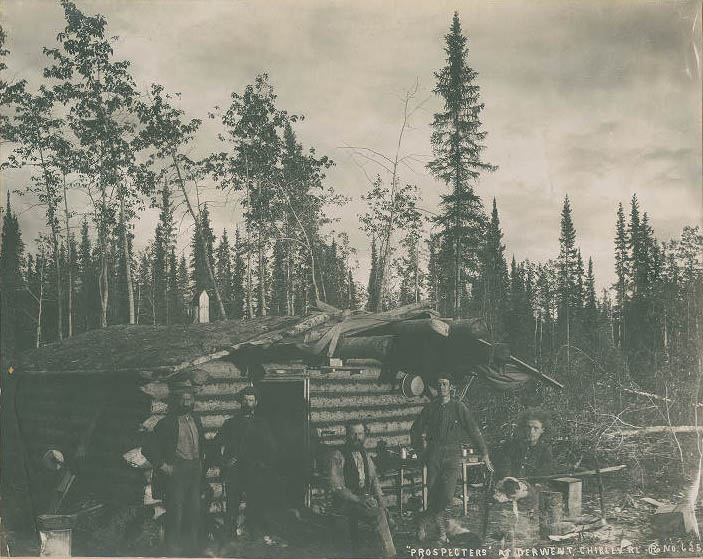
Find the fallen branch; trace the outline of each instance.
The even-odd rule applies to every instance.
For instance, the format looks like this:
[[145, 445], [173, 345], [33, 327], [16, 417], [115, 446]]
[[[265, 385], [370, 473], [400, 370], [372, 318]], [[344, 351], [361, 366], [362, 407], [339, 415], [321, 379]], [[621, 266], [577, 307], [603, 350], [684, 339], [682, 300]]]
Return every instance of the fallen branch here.
[[635, 436], [666, 432], [675, 433], [703, 433], [703, 426], [650, 426], [627, 430], [620, 430], [605, 434], [608, 436]]
[[672, 402], [672, 400], [666, 397], [665, 397], [650, 393], [633, 389], [623, 388], [623, 391], [634, 394], [662, 401], [668, 402]]

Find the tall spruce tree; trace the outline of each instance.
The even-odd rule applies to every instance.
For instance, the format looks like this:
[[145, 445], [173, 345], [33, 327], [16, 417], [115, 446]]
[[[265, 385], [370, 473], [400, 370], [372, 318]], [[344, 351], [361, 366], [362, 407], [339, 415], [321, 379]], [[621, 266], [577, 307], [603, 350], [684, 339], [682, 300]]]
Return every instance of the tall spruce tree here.
[[231, 249], [226, 229], [225, 229], [217, 246], [215, 257], [215, 264], [216, 278], [227, 314], [227, 316], [232, 316], [233, 310], [233, 296], [232, 292], [233, 284], [233, 276], [231, 256]]
[[627, 232], [624, 212], [622, 203], [618, 203], [615, 242], [615, 270], [616, 274], [614, 315], [615, 325], [614, 335], [617, 346], [623, 348], [625, 339], [625, 324], [624, 320], [625, 316], [624, 311], [627, 298], [628, 288], [628, 261], [629, 261]]
[[478, 269], [478, 249], [485, 223], [485, 214], [482, 203], [474, 188], [482, 173], [497, 169], [482, 159], [486, 134], [482, 129], [480, 114], [484, 106], [480, 101], [479, 87], [475, 82], [478, 74], [468, 64], [468, 39], [462, 32], [459, 16], [455, 12], [449, 33], [445, 37], [446, 66], [434, 74], [437, 81], [434, 91], [443, 100], [443, 111], [435, 114], [431, 139], [434, 157], [427, 165], [432, 174], [446, 184], [450, 192], [442, 195], [441, 212], [436, 221], [440, 228], [440, 235], [450, 258], [443, 262], [442, 269], [449, 278], [449, 307], [445, 311], [456, 317], [461, 315], [465, 297], [469, 291], [468, 284], [476, 276]]
[[239, 227], [237, 227], [235, 233], [235, 240], [233, 248], [232, 295], [233, 318], [240, 318], [244, 317], [245, 299], [246, 265], [244, 255], [244, 250]]
[[572, 322], [574, 313], [577, 288], [577, 277], [578, 255], [576, 244], [576, 231], [573, 223], [570, 203], [567, 195], [564, 200], [561, 215], [560, 235], [559, 239], [560, 247], [558, 262], [558, 319], [561, 337], [566, 348], [567, 367], [570, 367], [570, 357], [572, 338]]
[[378, 259], [375, 236], [372, 237], [370, 258], [371, 258], [368, 284], [367, 287], [367, 301], [366, 308], [368, 311], [377, 307], [378, 294], [376, 290], [377, 285], [376, 276]]
[[215, 237], [210, 222], [209, 211], [205, 203], [201, 211], [199, 219], [195, 225], [195, 229], [191, 243], [191, 279], [193, 290], [193, 297], [205, 290], [211, 295], [212, 291], [208, 268], [215, 270], [214, 263], [213, 246]]
[[169, 309], [168, 301], [169, 275], [168, 259], [174, 243], [174, 224], [170, 188], [167, 182], [164, 182], [161, 193], [159, 222], [156, 227], [154, 243], [153, 268], [154, 301], [157, 324], [166, 324], [170, 322], [168, 313]]
[[12, 210], [9, 190], [6, 204], [2, 218], [2, 230], [0, 244], [0, 295], [2, 336], [0, 338], [2, 345], [3, 372], [6, 368], [5, 365], [17, 355], [17, 351], [23, 349], [21, 324], [25, 321], [21, 316], [22, 310], [20, 306], [24, 290], [23, 268], [24, 264], [24, 246], [17, 217]]
[[500, 339], [505, 329], [503, 322], [505, 315], [505, 308], [508, 280], [508, 272], [504, 252], [506, 246], [502, 243], [503, 234], [501, 229], [496, 201], [494, 197], [491, 218], [486, 231], [482, 254], [481, 301], [481, 313], [485, 318], [490, 329], [496, 338]]

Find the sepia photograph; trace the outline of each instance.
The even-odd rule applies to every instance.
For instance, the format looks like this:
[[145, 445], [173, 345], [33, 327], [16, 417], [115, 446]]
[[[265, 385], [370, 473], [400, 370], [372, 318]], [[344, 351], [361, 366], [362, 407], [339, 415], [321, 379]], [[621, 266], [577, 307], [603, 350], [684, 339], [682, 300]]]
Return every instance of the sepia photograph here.
[[703, 82], [701, 0], [437, 0], [122, 0], [3, 0], [0, 11], [0, 557], [164, 557], [268, 559], [669, 558], [703, 557]]

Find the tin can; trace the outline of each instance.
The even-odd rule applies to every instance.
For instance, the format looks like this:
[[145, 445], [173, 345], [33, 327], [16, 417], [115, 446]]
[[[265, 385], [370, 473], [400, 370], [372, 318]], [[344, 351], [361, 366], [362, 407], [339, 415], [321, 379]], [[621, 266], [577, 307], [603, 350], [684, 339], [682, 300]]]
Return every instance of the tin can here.
[[407, 449], [406, 447], [402, 447], [401, 450], [401, 458], [403, 459], [407, 459], [408, 453]]
[[465, 448], [463, 448], [462, 451], [462, 455], [463, 457], [467, 457], [468, 455], [468, 450]]

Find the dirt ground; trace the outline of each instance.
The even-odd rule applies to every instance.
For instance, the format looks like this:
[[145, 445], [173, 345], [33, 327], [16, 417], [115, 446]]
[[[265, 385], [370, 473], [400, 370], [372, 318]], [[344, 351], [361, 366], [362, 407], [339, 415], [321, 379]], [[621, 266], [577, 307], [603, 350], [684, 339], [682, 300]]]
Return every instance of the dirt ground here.
[[[606, 487], [604, 498], [607, 525], [560, 542], [539, 540], [539, 513], [520, 506], [517, 520], [509, 503], [491, 505], [486, 541], [482, 544], [479, 537], [482, 523], [482, 495], [477, 492], [471, 495], [468, 515], [464, 518], [458, 499], [452, 514], [449, 545], [443, 547], [431, 540], [420, 543], [416, 536], [420, 513], [412, 511], [405, 512], [401, 518], [396, 511], [390, 511], [394, 523], [393, 536], [399, 558], [422, 559], [429, 557], [485, 557], [489, 558], [558, 557], [703, 557], [703, 551], [696, 539], [657, 539], [650, 524], [654, 508], [640, 500], [643, 495], [632, 494], [612, 484]], [[360, 550], [349, 550], [347, 527], [343, 519], [301, 511], [297, 515], [289, 514], [274, 521], [268, 538], [253, 538], [245, 534], [233, 541], [209, 541], [203, 549], [202, 556], [266, 559], [283, 559], [349, 557], [360, 558], [376, 556], [373, 534], [367, 530], [362, 532]], [[124, 534], [88, 526], [75, 531], [73, 551], [75, 555], [111, 556], [118, 555], [159, 555], [157, 521], [146, 522], [147, 529], [139, 534]], [[587, 483], [584, 492], [583, 515], [599, 517], [600, 505], [597, 491]], [[646, 495], [665, 502], [678, 502], [681, 497], [661, 486], [659, 493]], [[37, 548], [29, 542], [15, 541], [11, 548], [29, 550]], [[138, 520], [139, 511], [135, 511], [133, 517], [112, 524], [123, 528], [131, 520]], [[1, 555], [8, 555], [8, 548], [4, 547]]]
[[[465, 518], [458, 503], [452, 513], [450, 544], [443, 548], [434, 541], [418, 542], [416, 535], [420, 514], [416, 512], [407, 512], [400, 518], [396, 512], [391, 512], [395, 525], [393, 532], [398, 558], [455, 557], [522, 557], [545, 556], [580, 557], [695, 557], [703, 555], [697, 539], [658, 539], [650, 526], [654, 508], [640, 500], [643, 495], [632, 494], [612, 485], [606, 487], [604, 497], [606, 525], [559, 542], [540, 540], [538, 511], [518, 510], [517, 523], [511, 504], [493, 504], [490, 509], [487, 537], [482, 545], [479, 536], [482, 523], [482, 496], [476, 492], [471, 497], [468, 514]], [[329, 518], [301, 516], [300, 521], [287, 522], [270, 543], [243, 537], [234, 542], [224, 545], [211, 544], [206, 551], [209, 556], [265, 558], [374, 557], [373, 535], [367, 531], [361, 536], [362, 548], [354, 552], [346, 546], [347, 536], [343, 524], [331, 522]], [[596, 518], [600, 516], [600, 501], [596, 489], [586, 484], [583, 505], [583, 516]], [[662, 487], [658, 495], [647, 494], [664, 502], [675, 502], [681, 497]], [[511, 537], [515, 527], [515, 542]]]

